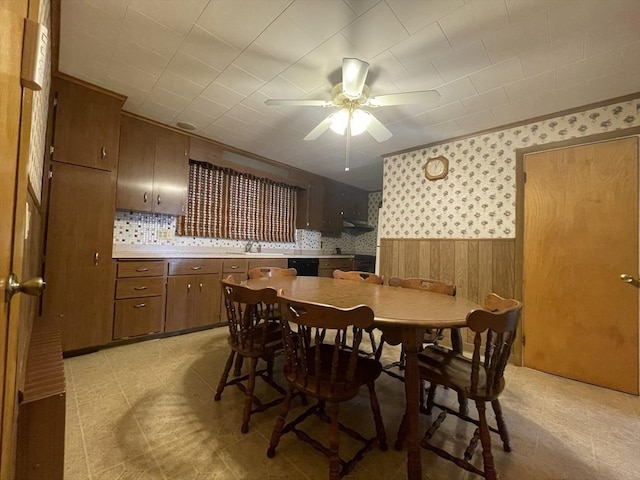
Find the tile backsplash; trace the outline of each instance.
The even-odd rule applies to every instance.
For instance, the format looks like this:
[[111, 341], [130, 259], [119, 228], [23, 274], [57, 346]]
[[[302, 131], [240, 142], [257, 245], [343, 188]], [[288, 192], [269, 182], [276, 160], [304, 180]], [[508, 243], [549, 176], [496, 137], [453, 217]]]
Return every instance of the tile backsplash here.
[[[114, 223], [114, 244], [123, 245], [155, 245], [198, 246], [236, 249], [245, 247], [246, 241], [242, 240], [181, 236], [176, 235], [176, 217], [170, 215], [123, 211], [117, 211]], [[355, 235], [345, 232], [339, 238], [323, 237], [320, 232], [307, 230], [295, 230], [295, 243], [287, 242], [260, 242], [262, 248], [271, 250], [276, 249], [319, 250], [332, 254], [337, 247], [346, 253], [375, 254], [376, 240], [376, 231]], [[369, 195], [369, 223], [376, 225], [378, 208], [382, 197], [382, 192], [374, 192]]]

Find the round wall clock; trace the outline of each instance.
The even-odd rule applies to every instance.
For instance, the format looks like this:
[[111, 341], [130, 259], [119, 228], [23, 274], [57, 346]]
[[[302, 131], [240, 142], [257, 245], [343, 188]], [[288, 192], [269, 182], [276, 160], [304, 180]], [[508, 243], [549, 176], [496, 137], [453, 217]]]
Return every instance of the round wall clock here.
[[447, 158], [443, 156], [439, 156], [432, 158], [428, 158], [424, 166], [423, 167], [425, 176], [427, 179], [432, 181], [444, 178], [448, 175], [449, 163]]

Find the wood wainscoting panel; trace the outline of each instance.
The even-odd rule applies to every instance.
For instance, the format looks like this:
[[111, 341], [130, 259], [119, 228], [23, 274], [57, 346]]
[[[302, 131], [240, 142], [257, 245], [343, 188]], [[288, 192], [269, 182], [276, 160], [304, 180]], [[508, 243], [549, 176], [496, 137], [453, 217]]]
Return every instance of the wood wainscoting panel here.
[[[391, 276], [429, 278], [456, 284], [457, 288], [457, 295], [480, 304], [488, 293], [493, 292], [508, 298], [513, 298], [515, 290], [515, 239], [380, 239], [380, 272], [387, 281]], [[514, 353], [512, 359], [520, 364], [521, 352], [521, 336], [513, 346]], [[466, 328], [463, 337], [465, 348], [472, 349], [473, 338]]]

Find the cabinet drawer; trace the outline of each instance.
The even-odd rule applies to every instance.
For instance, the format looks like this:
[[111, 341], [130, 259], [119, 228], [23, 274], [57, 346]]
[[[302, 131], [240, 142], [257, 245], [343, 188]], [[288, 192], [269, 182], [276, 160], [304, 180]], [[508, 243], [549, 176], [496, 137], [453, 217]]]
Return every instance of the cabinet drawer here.
[[139, 262], [118, 262], [117, 273], [117, 278], [135, 277], [158, 276], [163, 276], [166, 272], [166, 261], [141, 261]]
[[353, 270], [353, 259], [347, 258], [332, 258], [328, 259], [320, 259], [319, 268], [325, 268], [338, 269], [347, 271], [349, 270]]
[[113, 337], [117, 339], [148, 334], [162, 331], [163, 323], [163, 297], [153, 297], [151, 298], [120, 300], [116, 301], [115, 310], [114, 332]]
[[164, 278], [160, 277], [148, 278], [132, 278], [118, 279], [116, 286], [116, 299], [131, 298], [140, 297], [159, 296], [163, 295], [164, 291]]
[[227, 273], [246, 272], [248, 263], [246, 259], [224, 259], [223, 262], [222, 269], [223, 273]]
[[221, 260], [217, 259], [174, 259], [169, 261], [169, 275], [205, 274], [220, 273], [221, 269]]

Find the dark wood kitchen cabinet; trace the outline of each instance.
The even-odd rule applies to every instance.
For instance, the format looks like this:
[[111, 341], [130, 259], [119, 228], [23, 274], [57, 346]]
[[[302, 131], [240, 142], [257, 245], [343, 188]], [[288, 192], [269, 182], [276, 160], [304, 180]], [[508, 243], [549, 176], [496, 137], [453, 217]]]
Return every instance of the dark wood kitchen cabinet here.
[[118, 172], [116, 209], [177, 215], [185, 214], [186, 209], [188, 182], [189, 138], [185, 135], [167, 128], [162, 127], [128, 115], [122, 114], [120, 133], [120, 150]]
[[55, 107], [54, 111], [53, 148], [52, 160], [56, 161], [105, 170], [113, 170], [117, 168], [121, 108], [125, 97], [107, 94], [65, 79], [54, 77], [52, 91]]
[[101, 170], [63, 163], [51, 162], [50, 172], [49, 198], [44, 277], [47, 283], [43, 298], [43, 316], [59, 318], [61, 322], [63, 351], [69, 351], [104, 345], [112, 339], [114, 281], [115, 275], [112, 257], [112, 243], [115, 206], [115, 173]]
[[367, 222], [368, 220], [368, 192], [353, 186], [344, 185], [341, 193], [342, 211], [342, 215], [345, 220], [355, 220]]
[[167, 262], [163, 260], [156, 260], [152, 261], [120, 261], [117, 265], [117, 275], [115, 295], [115, 310], [113, 339], [115, 340], [154, 333], [163, 332], [164, 326], [165, 291]]
[[219, 259], [176, 259], [169, 261], [169, 276], [167, 282], [167, 302], [165, 324], [165, 332], [173, 332], [212, 325], [220, 322], [221, 275], [222, 263]]

